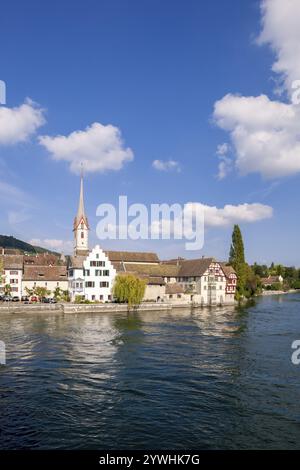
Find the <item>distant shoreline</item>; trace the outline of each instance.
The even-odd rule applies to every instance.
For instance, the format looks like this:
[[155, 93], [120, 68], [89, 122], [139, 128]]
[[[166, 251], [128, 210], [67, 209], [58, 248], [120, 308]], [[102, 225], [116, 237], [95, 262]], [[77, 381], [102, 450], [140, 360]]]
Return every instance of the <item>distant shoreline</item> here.
[[268, 290], [263, 291], [260, 295], [259, 293], [258, 296], [263, 296], [280, 295], [285, 294], [300, 293], [300, 290], [296, 289], [291, 289], [287, 291], [278, 290], [280, 291]]

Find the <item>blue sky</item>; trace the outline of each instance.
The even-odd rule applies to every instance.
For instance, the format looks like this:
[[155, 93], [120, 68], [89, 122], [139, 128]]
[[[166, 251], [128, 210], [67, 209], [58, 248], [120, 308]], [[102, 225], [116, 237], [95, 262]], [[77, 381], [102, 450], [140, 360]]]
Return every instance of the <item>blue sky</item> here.
[[[184, 243], [171, 241], [108, 241], [100, 243], [106, 248], [157, 251], [161, 257], [212, 255], [222, 259], [227, 259], [233, 222], [238, 222], [243, 230], [248, 262], [272, 262], [300, 265], [298, 246], [300, 225], [298, 195], [300, 158], [297, 137], [283, 127], [294, 145], [291, 168], [286, 172], [286, 148], [292, 149], [287, 139], [277, 145], [282, 160], [276, 164], [277, 153], [268, 144], [262, 151], [251, 147], [259, 132], [278, 132], [277, 116], [289, 112], [291, 99], [286, 81], [281, 95], [275, 94], [279, 78], [297, 78], [297, 71], [285, 63], [274, 72], [271, 68], [284, 48], [281, 44], [294, 29], [290, 27], [277, 31], [272, 22], [284, 2], [280, 0], [268, 0], [262, 13], [260, 1], [247, 0], [173, 1], [142, 0], [32, 1], [23, 2], [12, 0], [1, 6], [0, 52], [0, 79], [7, 83], [7, 105], [0, 108], [0, 233], [37, 241], [41, 244], [69, 251], [72, 238], [72, 224], [77, 208], [79, 181], [76, 165], [85, 151], [89, 160], [85, 178], [86, 208], [91, 226], [91, 244], [96, 243], [96, 208], [101, 202], [116, 203], [119, 194], [126, 194], [129, 201], [148, 204], [160, 202], [176, 203], [198, 202], [221, 211], [227, 205], [259, 204], [274, 211], [256, 214], [254, 205], [251, 224], [241, 213], [238, 219], [231, 213], [216, 224], [207, 222], [204, 248], [199, 252], [185, 252]], [[91, 137], [86, 128], [97, 122], [105, 134], [102, 151], [95, 156], [87, 141]], [[79, 131], [86, 133], [78, 159], [69, 135]], [[276, 122], [255, 122], [270, 105], [274, 104], [272, 115]], [[224, 143], [225, 175], [218, 176], [220, 160], [216, 149]], [[113, 140], [113, 161], [106, 160], [106, 139]], [[58, 135], [65, 137], [67, 148], [62, 150]], [[241, 97], [254, 97], [255, 109], [247, 102]], [[237, 129], [244, 125], [246, 135], [237, 137]], [[1, 112], [13, 109], [15, 114], [1, 116]], [[221, 102], [222, 107], [214, 114], [215, 102]], [[17, 114], [22, 121], [23, 129], [15, 123]], [[152, 166], [155, 160], [161, 161], [160, 170]], [[262, 30], [264, 34], [260, 45], [256, 42]], [[230, 103], [222, 101], [228, 93], [231, 97]], [[22, 107], [27, 97], [34, 101]], [[267, 103], [257, 99], [266, 94]], [[234, 119], [229, 113], [238, 108]], [[108, 136], [108, 125], [114, 126]], [[176, 166], [170, 167], [169, 161], [176, 162]], [[251, 111], [254, 121], [249, 123]], [[248, 120], [244, 123], [244, 112]]]

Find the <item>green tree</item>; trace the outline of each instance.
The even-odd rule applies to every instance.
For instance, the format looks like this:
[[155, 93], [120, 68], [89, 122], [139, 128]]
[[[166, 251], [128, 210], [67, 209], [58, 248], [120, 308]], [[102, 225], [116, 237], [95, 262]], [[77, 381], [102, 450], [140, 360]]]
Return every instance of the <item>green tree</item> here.
[[5, 295], [11, 295], [11, 288], [10, 284], [6, 284], [4, 287], [4, 291]]
[[41, 299], [43, 297], [47, 297], [51, 292], [45, 287], [38, 286], [34, 288], [34, 294]]
[[238, 279], [237, 284], [237, 289], [236, 298], [238, 299], [245, 295], [246, 275], [246, 266], [244, 250], [244, 245], [241, 231], [238, 225], [234, 225], [232, 236], [232, 241], [230, 249], [229, 259], [229, 263], [235, 270], [237, 274]]
[[118, 275], [115, 280], [113, 290], [113, 295], [116, 300], [121, 303], [127, 303], [129, 307], [136, 306], [141, 303], [145, 293], [146, 284], [145, 280], [143, 280], [131, 274], [124, 275]]

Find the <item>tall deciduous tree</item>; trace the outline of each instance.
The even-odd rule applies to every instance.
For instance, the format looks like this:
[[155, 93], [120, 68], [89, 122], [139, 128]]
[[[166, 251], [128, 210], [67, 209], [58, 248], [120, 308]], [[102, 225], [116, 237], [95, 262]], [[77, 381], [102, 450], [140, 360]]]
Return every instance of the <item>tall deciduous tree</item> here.
[[140, 304], [144, 296], [146, 284], [144, 280], [140, 279], [130, 273], [125, 275], [118, 275], [115, 280], [114, 284], [113, 293], [114, 298], [119, 302], [123, 303], [127, 303], [129, 307], [135, 306]]

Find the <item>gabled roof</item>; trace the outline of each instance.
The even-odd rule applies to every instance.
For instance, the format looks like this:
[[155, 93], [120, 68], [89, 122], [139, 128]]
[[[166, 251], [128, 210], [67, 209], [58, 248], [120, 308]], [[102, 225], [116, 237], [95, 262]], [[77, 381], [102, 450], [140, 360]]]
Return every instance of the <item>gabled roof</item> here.
[[126, 272], [134, 272], [150, 276], [171, 277], [176, 277], [178, 273], [179, 268], [175, 265], [157, 264], [152, 263], [148, 264], [123, 263], [122, 266]]
[[185, 260], [179, 260], [179, 264], [180, 266], [178, 274], [179, 277], [198, 277], [202, 276], [209, 267], [214, 260], [215, 262], [214, 258], [199, 258], [201, 259]]
[[0, 261], [4, 262], [3, 263], [3, 268], [6, 269], [23, 269], [23, 255], [16, 255], [7, 254], [0, 256]]
[[159, 259], [156, 253], [150, 252], [140, 252], [118, 251], [105, 251], [105, 253], [108, 257], [110, 261], [115, 262], [136, 263], [134, 262], [147, 263], [159, 263]]
[[58, 281], [67, 280], [67, 270], [66, 266], [45, 266], [25, 265], [24, 270], [23, 279], [29, 281], [37, 281], [41, 280], [48, 281]]
[[234, 269], [231, 265], [228, 265], [224, 262], [220, 262], [221, 267], [224, 273], [226, 278], [233, 274], [236, 275], [236, 271]]

